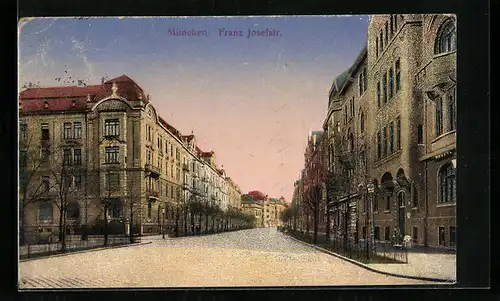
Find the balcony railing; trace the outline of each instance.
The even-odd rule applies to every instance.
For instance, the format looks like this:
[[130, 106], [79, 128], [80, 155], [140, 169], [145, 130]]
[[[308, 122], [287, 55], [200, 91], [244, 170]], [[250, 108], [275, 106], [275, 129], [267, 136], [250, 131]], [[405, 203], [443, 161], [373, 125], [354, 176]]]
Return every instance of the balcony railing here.
[[151, 188], [146, 191], [147, 198], [149, 198], [158, 199], [159, 197], [159, 193], [156, 189], [152, 188]]
[[157, 167], [151, 164], [147, 163], [146, 165], [145, 163], [145, 170], [150, 173], [151, 176], [156, 178], [160, 176], [161, 172], [161, 170]]

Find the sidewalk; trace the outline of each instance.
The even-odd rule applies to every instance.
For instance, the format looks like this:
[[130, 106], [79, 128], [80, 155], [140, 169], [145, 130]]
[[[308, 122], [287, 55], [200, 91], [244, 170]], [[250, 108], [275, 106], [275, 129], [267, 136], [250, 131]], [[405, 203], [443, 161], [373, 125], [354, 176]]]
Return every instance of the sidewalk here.
[[414, 252], [410, 251], [408, 254], [408, 264], [367, 264], [367, 266], [380, 271], [409, 276], [424, 277], [437, 278], [452, 281], [456, 281], [456, 254], [442, 254], [436, 253]]
[[436, 281], [441, 280], [449, 282], [456, 282], [456, 254], [447, 254], [432, 252], [426, 252], [423, 250], [412, 250], [408, 252], [408, 263], [393, 263], [366, 264], [341, 255], [334, 252], [298, 239], [290, 235], [286, 235], [294, 240], [312, 247], [323, 252], [327, 253], [357, 265], [376, 272], [398, 276], [412, 278], [424, 278], [433, 279]]

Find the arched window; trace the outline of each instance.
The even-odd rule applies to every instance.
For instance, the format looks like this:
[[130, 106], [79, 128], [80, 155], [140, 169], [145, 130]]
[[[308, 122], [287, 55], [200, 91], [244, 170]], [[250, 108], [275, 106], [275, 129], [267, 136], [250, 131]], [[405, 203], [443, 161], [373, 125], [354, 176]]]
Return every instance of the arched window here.
[[452, 164], [448, 163], [441, 168], [439, 172], [439, 186], [440, 184], [439, 191], [440, 192], [439, 199], [439, 203], [456, 203], [456, 187], [455, 168], [453, 168]]
[[363, 133], [364, 133], [364, 114], [362, 111], [360, 118], [360, 132]]
[[457, 40], [456, 31], [455, 20], [451, 18], [443, 23], [440, 28], [438, 32], [435, 44], [435, 54], [453, 51], [457, 50], [456, 49], [456, 38]]
[[435, 118], [436, 136], [437, 136], [441, 135], [443, 131], [443, 107], [442, 100], [441, 98], [437, 98], [435, 104]]

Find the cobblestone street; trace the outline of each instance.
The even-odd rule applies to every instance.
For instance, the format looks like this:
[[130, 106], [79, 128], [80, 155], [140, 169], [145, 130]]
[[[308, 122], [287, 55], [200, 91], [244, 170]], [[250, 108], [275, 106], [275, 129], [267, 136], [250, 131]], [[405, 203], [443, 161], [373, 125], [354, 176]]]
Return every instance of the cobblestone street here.
[[256, 286], [351, 285], [428, 284], [428, 282], [382, 275], [357, 266], [294, 241], [274, 229], [262, 228], [198, 237], [188, 237], [163, 240], [159, 237], [144, 238], [151, 240], [151, 244], [98, 251], [20, 262], [20, 288], [77, 288], [116, 287], [197, 287]]

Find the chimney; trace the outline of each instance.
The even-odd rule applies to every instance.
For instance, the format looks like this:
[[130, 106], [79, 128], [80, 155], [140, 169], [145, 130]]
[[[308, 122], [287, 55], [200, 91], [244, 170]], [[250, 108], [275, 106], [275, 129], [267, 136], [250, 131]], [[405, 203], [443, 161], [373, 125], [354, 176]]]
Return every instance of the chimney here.
[[79, 79], [78, 81], [77, 79], [77, 85], [78, 87], [82, 87], [85, 86], [84, 80]]

